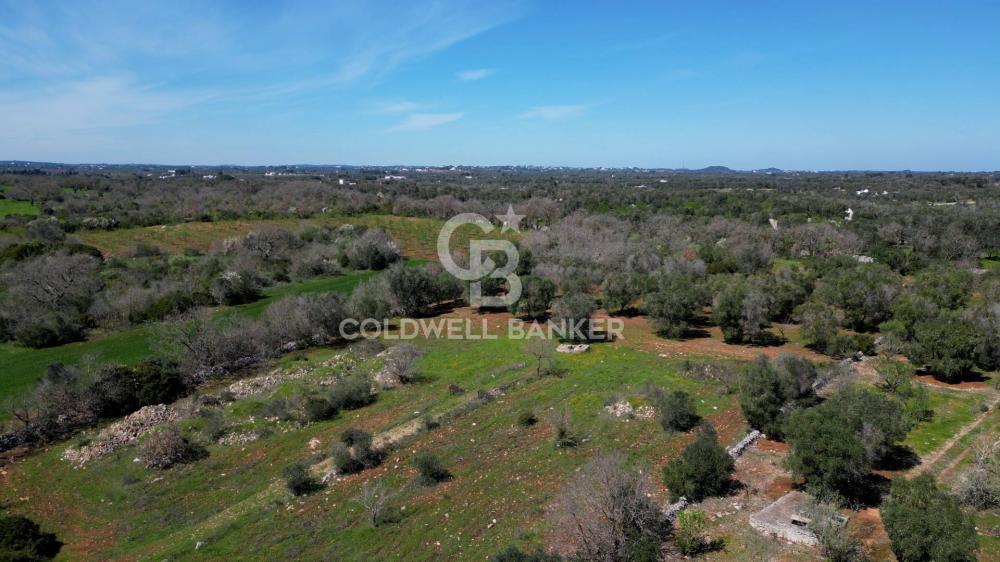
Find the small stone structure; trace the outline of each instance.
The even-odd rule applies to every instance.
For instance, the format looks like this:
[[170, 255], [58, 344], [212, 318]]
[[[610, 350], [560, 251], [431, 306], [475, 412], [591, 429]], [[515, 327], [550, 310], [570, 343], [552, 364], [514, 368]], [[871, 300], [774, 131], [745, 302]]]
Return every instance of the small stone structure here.
[[557, 352], [564, 353], [581, 353], [585, 352], [589, 350], [590, 346], [589, 344], [560, 344], [556, 349]]
[[766, 535], [774, 536], [789, 542], [808, 545], [818, 545], [818, 539], [808, 526], [811, 521], [807, 514], [812, 500], [809, 495], [798, 491], [793, 491], [786, 494], [762, 510], [752, 515], [749, 520], [751, 526], [758, 531]]
[[739, 442], [728, 449], [727, 451], [731, 458], [735, 459], [742, 455], [745, 450], [752, 446], [756, 441], [765, 436], [758, 430], [754, 430], [749, 433]]

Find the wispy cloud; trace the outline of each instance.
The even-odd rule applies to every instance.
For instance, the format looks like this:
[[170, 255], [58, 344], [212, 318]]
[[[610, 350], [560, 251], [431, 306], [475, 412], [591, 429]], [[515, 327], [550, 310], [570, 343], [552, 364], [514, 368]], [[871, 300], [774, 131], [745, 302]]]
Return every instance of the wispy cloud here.
[[408, 116], [399, 123], [388, 130], [394, 132], [427, 130], [435, 127], [456, 121], [463, 117], [463, 113], [458, 112], [454, 113], [417, 113]]
[[386, 102], [374, 104], [371, 111], [375, 113], [394, 113], [414, 111], [419, 108], [419, 104], [409, 101], [401, 101], [397, 102]]
[[586, 110], [587, 106], [582, 104], [572, 104], [570, 105], [557, 105], [535, 106], [526, 111], [519, 116], [522, 119], [538, 119], [551, 121], [565, 119], [577, 116]]
[[[193, 0], [154, 0], [137, 7], [127, 0], [69, 3], [34, 3], [0, 0], [0, 110], [7, 135], [0, 142], [0, 148], [18, 148], [17, 155], [32, 157], [9, 139], [34, 139], [34, 147], [53, 146], [63, 150], [69, 137], [86, 147], [88, 138], [118, 139], [123, 149], [135, 145], [121, 128], [157, 122], [177, 123], [200, 106], [215, 103], [232, 113], [266, 114], [275, 108], [314, 102], [324, 95], [339, 100], [350, 97], [355, 89], [372, 87], [403, 65], [413, 64], [517, 17], [522, 12], [519, 0], [481, 3], [477, 0], [369, 0], [335, 3], [318, 0], [292, 0], [249, 13], [224, 3], [205, 9]], [[399, 123], [399, 131], [428, 128], [461, 118], [461, 114], [414, 113]], [[423, 109], [414, 101], [392, 100], [368, 111], [404, 115]], [[198, 14], [194, 19], [178, 27], [177, 14]]]
[[494, 69], [484, 68], [479, 69], [475, 69], [458, 72], [456, 76], [460, 81], [473, 81], [482, 79], [494, 73]]

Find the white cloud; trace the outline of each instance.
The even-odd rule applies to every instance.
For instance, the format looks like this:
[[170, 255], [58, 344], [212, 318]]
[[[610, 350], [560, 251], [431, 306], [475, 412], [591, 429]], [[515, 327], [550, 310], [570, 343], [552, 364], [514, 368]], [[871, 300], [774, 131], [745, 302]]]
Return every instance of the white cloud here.
[[494, 73], [494, 69], [481, 68], [483, 69], [476, 69], [461, 71], [456, 75], [459, 80], [466, 81], [473, 81], [482, 79]]
[[588, 107], [582, 104], [576, 104], [574, 105], [558, 105], [536, 106], [531, 108], [520, 115], [520, 119], [530, 119], [555, 120], [565, 119], [579, 115]]
[[390, 131], [415, 131], [428, 129], [459, 120], [463, 117], [463, 113], [417, 113], [408, 116], [402, 121], [390, 129]]
[[413, 102], [407, 101], [401, 101], [397, 102], [386, 102], [374, 104], [373, 107], [372, 112], [377, 113], [389, 113], [410, 112], [418, 109], [419, 105]]

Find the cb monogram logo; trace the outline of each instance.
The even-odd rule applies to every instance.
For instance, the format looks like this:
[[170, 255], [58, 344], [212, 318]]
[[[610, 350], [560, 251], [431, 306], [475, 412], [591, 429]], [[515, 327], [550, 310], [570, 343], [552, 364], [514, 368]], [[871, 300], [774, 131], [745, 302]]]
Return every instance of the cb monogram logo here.
[[[481, 239], [471, 240], [469, 244], [469, 269], [459, 266], [452, 257], [450, 244], [452, 235], [462, 225], [477, 225], [485, 235], [495, 230], [495, 226], [485, 217], [477, 213], [463, 213], [450, 218], [441, 229], [437, 242], [437, 251], [440, 262], [447, 271], [460, 280], [470, 281], [470, 305], [477, 307], [505, 307], [517, 302], [521, 295], [522, 287], [519, 277], [514, 273], [519, 261], [519, 253], [515, 245], [509, 241], [501, 239]], [[482, 280], [487, 277], [507, 280], [507, 293], [501, 296], [482, 295]], [[510, 205], [506, 215], [495, 215], [502, 223], [501, 233], [511, 230], [519, 231], [518, 223], [524, 216], [515, 214]], [[492, 259], [483, 253], [502, 251], [506, 256], [506, 263], [501, 267]]]

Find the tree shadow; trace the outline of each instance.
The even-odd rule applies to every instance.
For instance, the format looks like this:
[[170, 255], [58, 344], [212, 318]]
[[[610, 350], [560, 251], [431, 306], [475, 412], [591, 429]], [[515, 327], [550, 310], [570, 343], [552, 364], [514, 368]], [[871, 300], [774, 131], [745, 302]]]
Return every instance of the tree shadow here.
[[787, 342], [787, 339], [782, 336], [769, 331], [764, 331], [759, 337], [749, 342], [750, 345], [756, 347], [775, 347], [783, 345]]
[[957, 385], [963, 383], [985, 383], [991, 381], [991, 377], [985, 376], [983, 373], [975, 371], [969, 371], [953, 377], [945, 377], [939, 373], [933, 372], [925, 368], [921, 368], [916, 371], [916, 376], [928, 376], [939, 382], [950, 385]]
[[897, 444], [892, 446], [890, 449], [874, 467], [875, 469], [882, 470], [896, 471], [907, 470], [916, 466], [920, 463], [920, 458], [910, 447]]
[[888, 494], [891, 483], [891, 479], [876, 473], [868, 473], [847, 498], [853, 504], [860, 508], [867, 508], [878, 507], [881, 503], [884, 496]]

